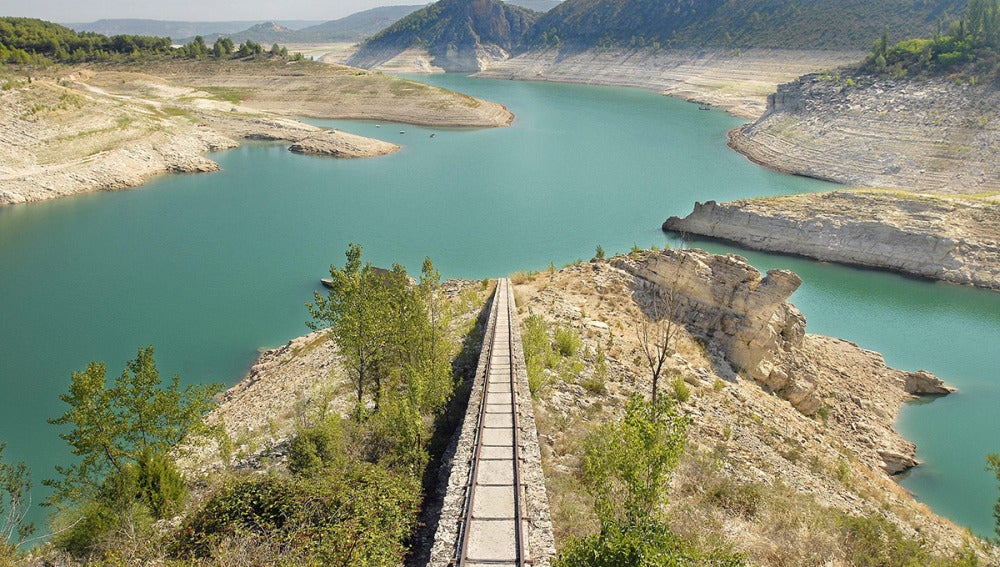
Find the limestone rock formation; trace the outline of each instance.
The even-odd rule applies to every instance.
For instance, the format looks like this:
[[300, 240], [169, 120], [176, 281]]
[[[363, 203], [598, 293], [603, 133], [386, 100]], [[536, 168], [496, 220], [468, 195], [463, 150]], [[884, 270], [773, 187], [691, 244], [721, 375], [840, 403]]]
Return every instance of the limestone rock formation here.
[[800, 413], [808, 417], [822, 415], [832, 428], [848, 431], [859, 440], [854, 449], [892, 475], [917, 465], [914, 445], [901, 437], [891, 428], [901, 402], [914, 395], [945, 395], [953, 390], [927, 371], [908, 372], [889, 368], [881, 355], [844, 340], [806, 334], [806, 320], [800, 311], [787, 300], [803, 281], [789, 270], [770, 270], [764, 276], [743, 258], [732, 254], [723, 256], [693, 249], [663, 251], [635, 259], [624, 257], [614, 263], [634, 276], [637, 288], [645, 295], [657, 297], [670, 317], [705, 342], [708, 353], [716, 353], [715, 371], [717, 375], [748, 378], [790, 403]]
[[801, 284], [799, 276], [789, 270], [772, 270], [764, 277], [743, 258], [735, 255], [720, 256], [700, 250], [668, 250], [650, 257], [634, 268], [635, 275], [653, 285], [664, 301], [676, 305], [668, 307], [691, 332], [704, 337], [720, 348], [732, 367], [787, 399], [804, 414], [812, 416], [821, 406], [808, 380], [795, 375], [785, 360], [802, 344], [805, 333], [805, 319], [798, 309], [786, 301]]
[[876, 192], [837, 192], [745, 200], [722, 204], [711, 201], [696, 204], [693, 212], [685, 218], [671, 217], [663, 225], [664, 230], [696, 234], [733, 241], [750, 248], [801, 255], [823, 260], [884, 269], [961, 284], [1000, 290], [1000, 204], [991, 202]]

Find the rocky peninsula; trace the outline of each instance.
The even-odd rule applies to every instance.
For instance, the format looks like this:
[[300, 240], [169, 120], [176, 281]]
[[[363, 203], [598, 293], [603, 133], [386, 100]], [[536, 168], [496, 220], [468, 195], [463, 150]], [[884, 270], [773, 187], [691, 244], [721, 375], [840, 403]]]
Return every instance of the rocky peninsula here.
[[509, 125], [514, 116], [502, 106], [442, 89], [355, 69], [308, 62], [298, 63], [185, 61], [143, 66], [56, 67], [31, 78], [10, 78], [9, 87], [0, 92], [0, 205], [29, 202], [92, 191], [125, 189], [141, 185], [151, 178], [164, 173], [211, 172], [219, 167], [203, 154], [235, 147], [245, 138], [291, 142], [293, 151], [338, 157], [374, 157], [397, 151], [398, 145], [304, 124], [290, 116], [329, 118], [366, 118], [442, 126], [492, 127]]
[[744, 200], [721, 204], [711, 201], [696, 204], [693, 212], [685, 218], [671, 217], [663, 225], [664, 230], [701, 235], [735, 242], [748, 248], [800, 255], [822, 260], [889, 270], [910, 275], [1000, 291], [1000, 202], [995, 200], [858, 190]]
[[757, 121], [730, 132], [729, 145], [755, 162], [777, 170], [855, 186], [896, 188], [908, 191], [959, 194], [972, 194], [1000, 191], [1000, 92], [993, 86], [957, 83], [948, 78], [898, 79], [846, 70], [807, 75], [778, 87], [768, 98], [767, 111]]
[[[651, 313], [653, 303], [667, 301], [682, 328], [664, 371], [666, 391], [686, 392], [678, 403], [692, 420], [687, 450], [671, 491], [671, 527], [688, 537], [724, 541], [759, 565], [843, 563], [842, 525], [830, 521], [831, 516], [878, 516], [943, 556], [974, 552], [989, 562], [998, 559], [997, 551], [927, 509], [893, 481], [890, 476], [915, 465], [914, 446], [892, 428], [902, 403], [919, 395], [944, 395], [952, 391], [931, 373], [890, 369], [880, 355], [845, 340], [806, 333], [806, 317], [787, 300], [801, 282], [796, 274], [782, 269], [762, 274], [740, 257], [693, 250], [648, 251], [512, 277], [522, 324], [529, 315], [540, 317], [549, 329], [571, 329], [583, 342], [569, 369], [549, 368], [533, 398], [542, 463], [558, 543], [595, 527], [582, 504], [586, 499], [577, 483], [581, 441], [588, 431], [619, 416], [630, 395], [649, 392], [651, 378], [642, 356], [636, 325]], [[333, 411], [346, 412], [350, 405], [337, 350], [322, 333], [312, 333], [264, 354], [245, 379], [226, 392], [208, 420], [225, 426], [228, 449], [214, 441], [192, 448], [185, 459], [187, 471], [204, 473], [221, 468], [268, 469], [287, 459], [287, 442], [306, 409], [320, 402]], [[447, 282], [448, 296], [458, 300], [466, 289], [482, 289], [478, 282]], [[460, 307], [466, 318], [475, 317], [479, 302]]]

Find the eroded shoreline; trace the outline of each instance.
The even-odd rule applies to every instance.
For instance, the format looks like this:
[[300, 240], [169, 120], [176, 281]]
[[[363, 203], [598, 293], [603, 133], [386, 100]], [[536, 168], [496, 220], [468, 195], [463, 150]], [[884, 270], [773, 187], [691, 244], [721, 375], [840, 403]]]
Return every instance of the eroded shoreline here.
[[142, 185], [152, 177], [166, 173], [193, 173], [217, 171], [219, 166], [203, 154], [237, 147], [244, 138], [290, 142], [292, 151], [345, 158], [382, 156], [399, 150], [399, 145], [309, 125], [289, 117], [296, 116], [337, 119], [364, 118], [439, 126], [495, 127], [509, 125], [514, 117], [504, 106], [414, 82], [331, 65], [311, 64], [305, 69], [263, 62], [249, 63], [160, 64], [155, 76], [142, 67], [59, 68], [0, 92], [0, 205], [32, 202], [93, 191], [127, 189]]
[[684, 218], [670, 217], [663, 225], [663, 229], [727, 240], [752, 249], [799, 255], [819, 260], [887, 270], [909, 275], [993, 290], [1000, 290], [1000, 205], [992, 200], [880, 191], [835, 191], [835, 192], [742, 200], [721, 204], [711, 201], [696, 204], [693, 212]]

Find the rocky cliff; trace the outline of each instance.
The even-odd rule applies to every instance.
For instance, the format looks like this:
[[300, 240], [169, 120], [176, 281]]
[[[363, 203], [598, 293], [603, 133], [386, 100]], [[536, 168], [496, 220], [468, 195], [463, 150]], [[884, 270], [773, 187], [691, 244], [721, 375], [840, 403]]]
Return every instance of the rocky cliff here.
[[945, 78], [901, 80], [847, 72], [842, 76], [835, 73], [813, 74], [783, 85], [768, 98], [767, 112], [757, 121], [730, 132], [729, 145], [756, 162], [780, 171], [858, 186], [887, 187], [926, 192], [970, 194], [1000, 190], [1000, 92], [993, 87], [958, 84]]
[[1000, 290], [1000, 203], [994, 201], [910, 195], [897, 192], [837, 192], [745, 200], [722, 204], [712, 201], [696, 204], [694, 211], [685, 218], [672, 217], [663, 224], [663, 229], [729, 240], [750, 248], [808, 256], [819, 260], [886, 269], [960, 284]]
[[[881, 400], [856, 401], [859, 406], [880, 407], [881, 412], [894, 417], [900, 401], [908, 394], [946, 394], [952, 391], [936, 377], [926, 372], [906, 372], [888, 368], [880, 355], [839, 340], [807, 335], [805, 317], [787, 300], [803, 281], [789, 270], [770, 270], [764, 276], [743, 258], [732, 254], [723, 256], [696, 250], [669, 250], [648, 255], [639, 261], [628, 258], [619, 261], [618, 265], [634, 275], [638, 288], [665, 307], [671, 318], [705, 341], [710, 353], [716, 353], [716, 372], [751, 379], [788, 402], [803, 415], [815, 416], [831, 396], [843, 395], [834, 384], [857, 375], [862, 367], [876, 383], [871, 395]], [[895, 474], [916, 465], [915, 448], [891, 429], [891, 424], [869, 415], [857, 418], [867, 424], [868, 437], [866, 443], [871, 459], [888, 473]], [[842, 355], [828, 356], [833, 351], [842, 351]]]

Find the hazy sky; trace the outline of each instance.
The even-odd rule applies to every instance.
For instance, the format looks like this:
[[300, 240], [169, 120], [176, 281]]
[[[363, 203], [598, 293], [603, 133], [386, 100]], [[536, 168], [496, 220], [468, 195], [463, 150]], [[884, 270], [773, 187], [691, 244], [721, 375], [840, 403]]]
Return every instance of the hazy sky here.
[[0, 0], [0, 16], [12, 16], [31, 17], [57, 22], [84, 23], [107, 18], [138, 18], [164, 20], [199, 21], [264, 20], [332, 20], [360, 11], [378, 6], [399, 5], [422, 5], [430, 0], [78, 0]]

